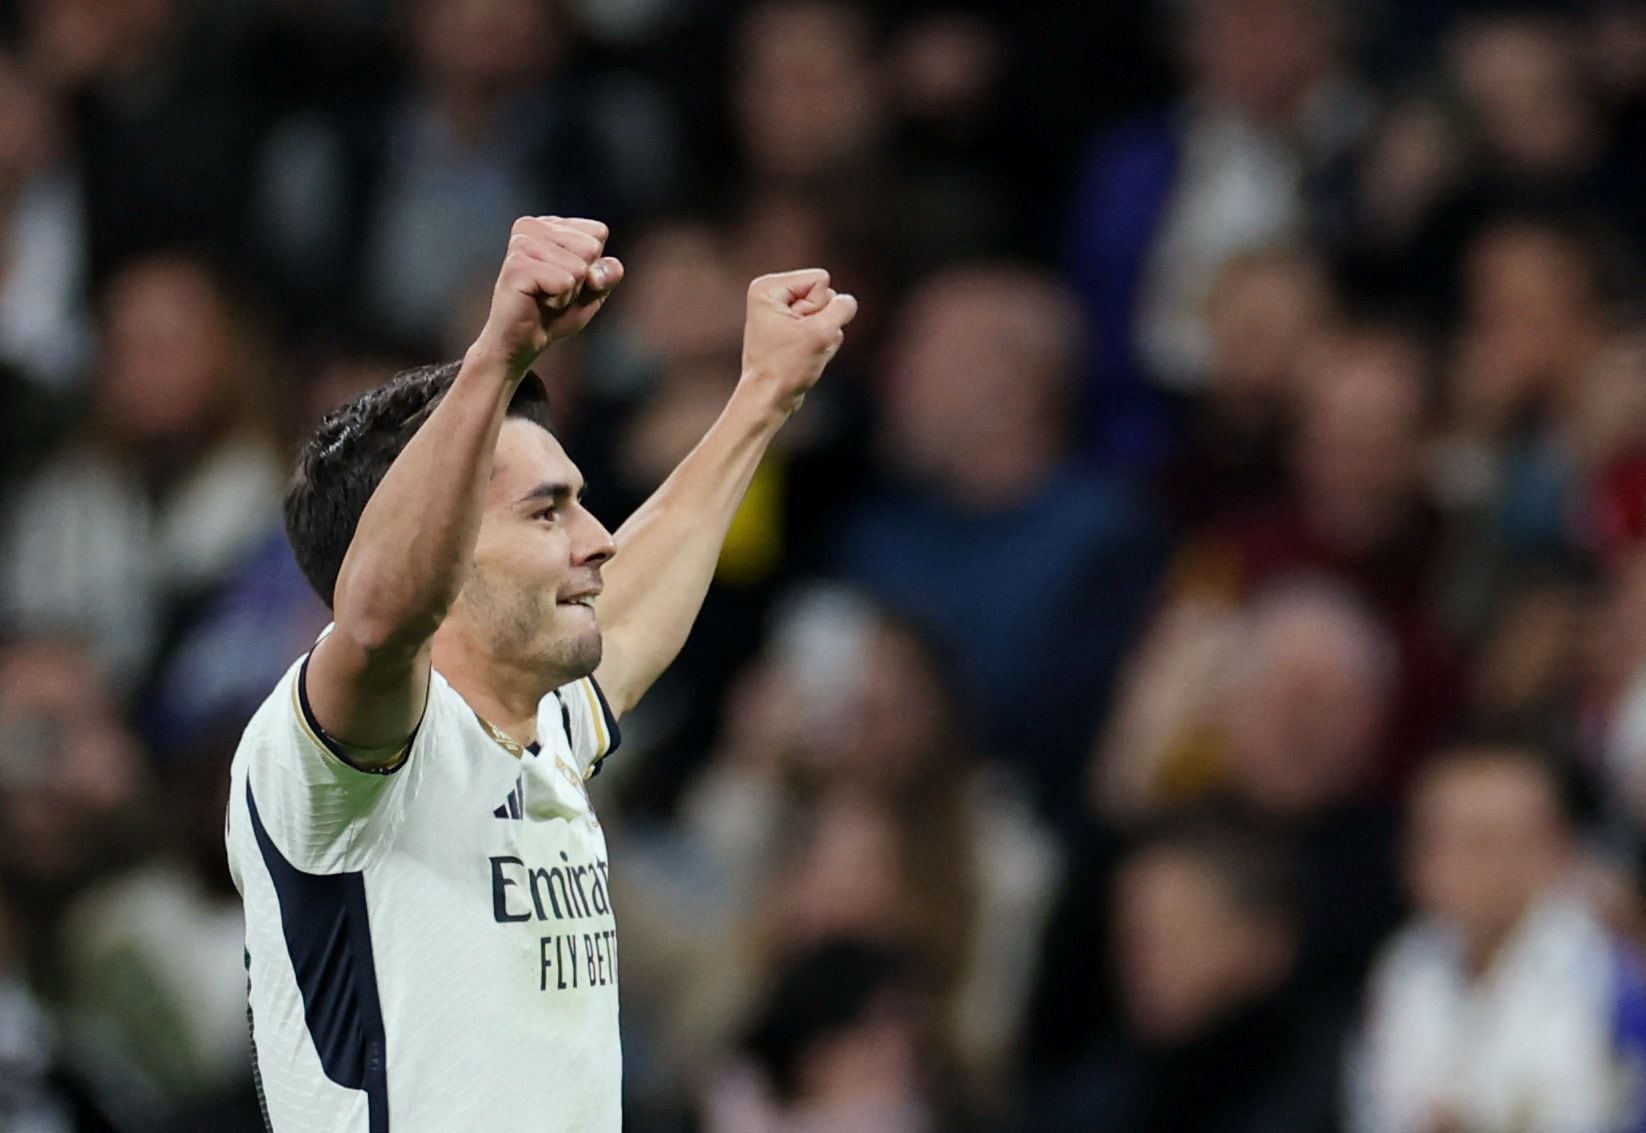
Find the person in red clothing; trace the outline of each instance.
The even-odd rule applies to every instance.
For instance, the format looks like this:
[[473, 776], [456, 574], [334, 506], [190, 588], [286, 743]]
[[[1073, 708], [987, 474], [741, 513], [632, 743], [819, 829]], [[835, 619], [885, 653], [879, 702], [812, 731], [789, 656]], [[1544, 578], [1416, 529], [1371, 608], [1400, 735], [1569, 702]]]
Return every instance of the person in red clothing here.
[[1392, 788], [1404, 779], [1414, 753], [1432, 747], [1453, 721], [1461, 691], [1460, 657], [1435, 613], [1442, 569], [1442, 526], [1424, 491], [1424, 456], [1431, 425], [1425, 353], [1412, 335], [1388, 325], [1350, 324], [1326, 334], [1306, 358], [1296, 399], [1297, 426], [1289, 448], [1290, 487], [1279, 501], [1229, 515], [1215, 524], [1180, 557], [1176, 596], [1241, 602], [1274, 581], [1298, 574], [1322, 575], [1343, 582], [1365, 602], [1396, 641], [1398, 657], [1397, 697], [1380, 745], [1377, 778]]

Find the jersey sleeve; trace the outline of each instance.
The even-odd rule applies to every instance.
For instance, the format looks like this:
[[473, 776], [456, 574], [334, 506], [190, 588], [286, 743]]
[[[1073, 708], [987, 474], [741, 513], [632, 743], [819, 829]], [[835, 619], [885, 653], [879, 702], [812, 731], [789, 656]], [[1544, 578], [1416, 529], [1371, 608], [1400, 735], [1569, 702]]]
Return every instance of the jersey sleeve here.
[[621, 737], [617, 721], [593, 677], [587, 677], [557, 689], [553, 695], [559, 702], [568, 737], [579, 771], [587, 778], [598, 773], [602, 761], [620, 745]]
[[249, 726], [246, 738], [248, 804], [255, 822], [293, 866], [306, 872], [325, 874], [361, 869], [392, 841], [427, 761], [418, 757], [429, 733], [429, 714], [435, 710], [432, 683], [423, 721], [407, 742], [405, 756], [389, 770], [369, 771], [349, 763], [349, 753], [322, 731], [307, 700], [307, 654], [287, 674]]

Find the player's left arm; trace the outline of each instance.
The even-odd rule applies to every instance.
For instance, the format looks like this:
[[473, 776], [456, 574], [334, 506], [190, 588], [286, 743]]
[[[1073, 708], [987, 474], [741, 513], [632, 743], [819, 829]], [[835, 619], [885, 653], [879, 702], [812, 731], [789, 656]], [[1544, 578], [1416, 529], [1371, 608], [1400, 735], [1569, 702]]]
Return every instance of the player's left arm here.
[[604, 639], [603, 658], [595, 676], [613, 712], [620, 716], [633, 706], [678, 654], [701, 607], [731, 521], [773, 436], [797, 407], [837, 351], [858, 305], [852, 296], [833, 291], [826, 271], [812, 269], [758, 277], [748, 291], [741, 377], [723, 412], [701, 441], [613, 537], [619, 552], [603, 570], [604, 590], [595, 603]]

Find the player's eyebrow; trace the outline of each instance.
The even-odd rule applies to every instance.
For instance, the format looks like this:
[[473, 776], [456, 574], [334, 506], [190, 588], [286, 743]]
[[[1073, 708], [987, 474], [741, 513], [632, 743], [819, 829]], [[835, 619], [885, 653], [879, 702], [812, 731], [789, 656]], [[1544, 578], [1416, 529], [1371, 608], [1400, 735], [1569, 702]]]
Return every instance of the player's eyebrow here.
[[579, 485], [574, 489], [570, 483], [558, 481], [546, 481], [539, 484], [521, 497], [517, 502], [518, 506], [541, 502], [548, 502], [558, 505], [572, 498], [581, 499], [587, 485]]

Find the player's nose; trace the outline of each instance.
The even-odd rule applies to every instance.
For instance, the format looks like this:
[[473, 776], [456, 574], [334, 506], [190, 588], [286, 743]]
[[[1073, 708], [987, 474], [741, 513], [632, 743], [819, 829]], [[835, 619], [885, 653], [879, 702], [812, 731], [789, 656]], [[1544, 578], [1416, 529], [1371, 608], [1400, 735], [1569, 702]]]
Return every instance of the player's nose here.
[[574, 557], [577, 565], [598, 567], [612, 558], [617, 551], [611, 534], [601, 522], [585, 510], [581, 509], [586, 522], [579, 526], [578, 538], [574, 544]]

